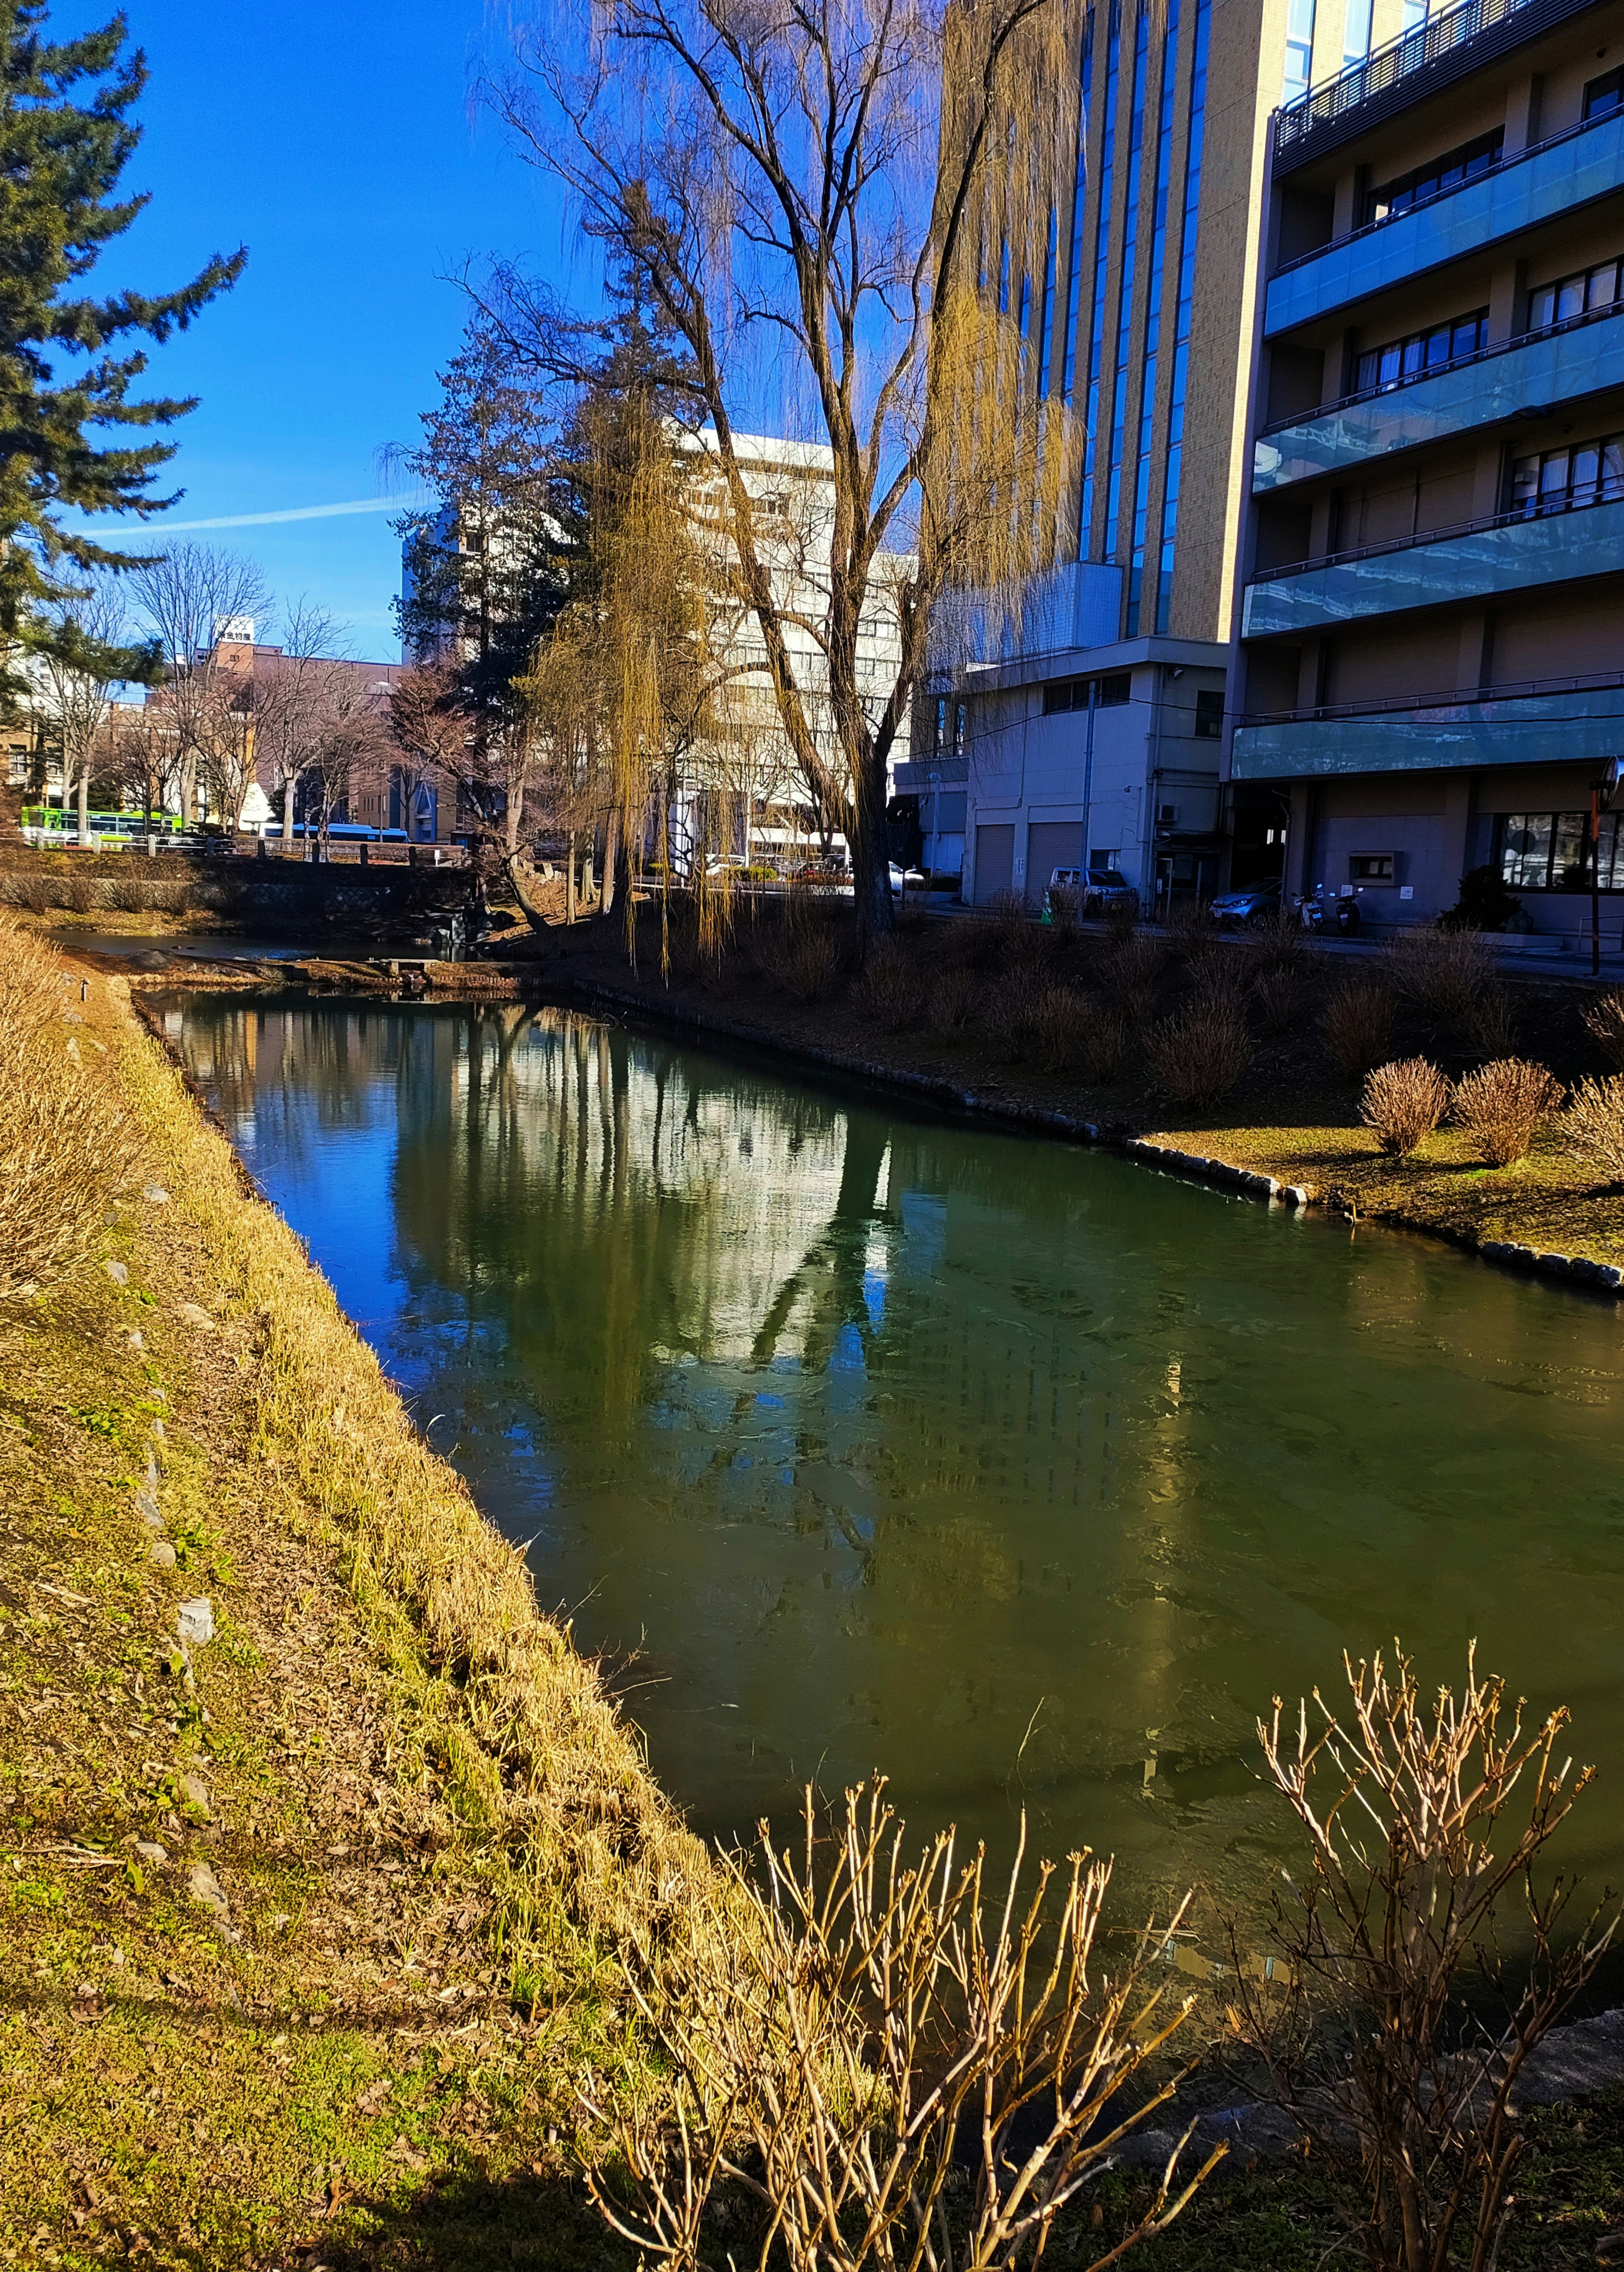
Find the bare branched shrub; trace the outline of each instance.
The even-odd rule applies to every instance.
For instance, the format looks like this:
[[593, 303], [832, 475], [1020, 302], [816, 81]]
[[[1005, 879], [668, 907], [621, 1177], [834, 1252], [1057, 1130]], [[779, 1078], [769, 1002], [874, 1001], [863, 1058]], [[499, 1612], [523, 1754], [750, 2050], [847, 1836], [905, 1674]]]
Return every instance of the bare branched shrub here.
[[1243, 949], [1218, 945], [1215, 939], [1196, 954], [1187, 967], [1192, 1003], [1200, 1002], [1208, 1011], [1220, 1011], [1243, 1021], [1250, 990], [1251, 967]]
[[1390, 1042], [1396, 1006], [1393, 996], [1388, 988], [1356, 980], [1339, 988], [1328, 1001], [1321, 1016], [1321, 1033], [1330, 1054], [1345, 1073], [1361, 1077], [1385, 1058]]
[[986, 920], [998, 953], [1003, 956], [1024, 951], [1035, 944], [1032, 936], [1033, 927], [1024, 898], [1013, 890], [997, 893], [986, 904]]
[[[630, 1991], [671, 2075], [668, 2097], [621, 2112], [583, 2093], [584, 2111], [618, 2150], [632, 2197], [590, 2164], [585, 2183], [604, 2217], [650, 2264], [689, 2272], [704, 2262], [705, 2208], [718, 2182], [727, 2181], [760, 2203], [764, 2238], [749, 2253], [762, 2268], [781, 2251], [790, 2272], [980, 2272], [1039, 2261], [1057, 2216], [1087, 2191], [1123, 2138], [1173, 2094], [1174, 2081], [1139, 2081], [1188, 2012], [1149, 1982], [1166, 1932], [1140, 1934], [1114, 1974], [1094, 1973], [1094, 1947], [1111, 1865], [1074, 1854], [1067, 1870], [1024, 1871], [1024, 1828], [1006, 1887], [987, 1887], [983, 1853], [960, 1865], [950, 1829], [913, 1859], [879, 1782], [850, 1792], [825, 1843], [808, 1794], [801, 1857], [775, 1851], [763, 1828], [760, 1887], [740, 1860], [729, 1865], [733, 1911], [698, 1947], [686, 1994], [669, 1994], [652, 1948], [636, 1947], [622, 1961]], [[1176, 2174], [1181, 2141], [1129, 2233], [1092, 2261], [1097, 2272], [1172, 2223], [1222, 2155], [1222, 2146], [1181, 2186]]]
[[1017, 965], [987, 985], [980, 998], [979, 1022], [991, 1041], [1006, 1048], [1010, 1058], [1017, 1063], [1033, 1053], [1033, 1016], [1037, 1002], [1045, 985], [1033, 970]]
[[806, 1003], [816, 1002], [831, 984], [840, 960], [840, 944], [835, 924], [812, 915], [763, 930], [756, 950], [762, 967], [774, 982]]
[[1382, 1152], [1398, 1158], [1408, 1158], [1436, 1128], [1450, 1103], [1449, 1082], [1429, 1060], [1419, 1057], [1382, 1065], [1367, 1073], [1360, 1100], [1360, 1119], [1377, 1132]]
[[1263, 922], [1254, 926], [1253, 937], [1259, 960], [1264, 968], [1306, 968], [1315, 960], [1315, 949], [1296, 911], [1284, 905], [1277, 906]]
[[1051, 938], [1059, 949], [1068, 949], [1076, 944], [1079, 934], [1083, 901], [1081, 890], [1072, 886], [1054, 886], [1048, 893]]
[[1583, 1014], [1584, 1024], [1601, 1047], [1610, 1063], [1620, 1072], [1624, 1072], [1624, 992], [1613, 990], [1585, 1006]]
[[[1597, 1968], [1614, 1930], [1594, 1912], [1564, 1947], [1556, 1947], [1572, 1888], [1559, 1879], [1541, 1895], [1532, 1876], [1539, 1856], [1591, 1777], [1557, 1762], [1556, 1745], [1568, 1715], [1558, 1709], [1528, 1736], [1498, 1677], [1479, 1679], [1471, 1655], [1462, 1696], [1442, 1686], [1429, 1710], [1402, 1650], [1392, 1664], [1344, 1662], [1351, 1696], [1341, 1712], [1315, 1696], [1285, 1723], [1280, 1699], [1259, 1730], [1269, 1773], [1310, 1840], [1310, 1872], [1289, 1902], [1275, 1898], [1273, 1988], [1238, 1967], [1229, 2018], [1240, 2041], [1262, 2059], [1271, 2096], [1326, 2163], [1357, 2186], [1365, 2208], [1359, 2237], [1368, 2261], [1386, 2272], [1487, 2271], [1495, 2261], [1513, 2167], [1524, 2141], [1512, 2126], [1512, 2096], [1525, 2060]], [[1518, 1909], [1533, 1953], [1509, 1992], [1501, 1982], [1494, 1945], [1501, 1910]], [[1463, 2014], [1456, 1990], [1469, 1973], [1502, 1996], [1501, 2014]]]
[[1511, 990], [1500, 982], [1491, 982], [1477, 994], [1458, 1020], [1460, 1031], [1473, 1049], [1487, 1056], [1509, 1056], [1514, 1049], [1516, 1028]]
[[1165, 942], [1129, 924], [1109, 930], [1106, 945], [1097, 964], [1100, 987], [1119, 1014], [1133, 1026], [1145, 1024], [1153, 1013], [1157, 983], [1167, 958]]
[[0, 924], [0, 1302], [13, 1304], [63, 1280], [89, 1255], [101, 1235], [108, 1205], [133, 1165], [136, 1147], [129, 1124], [110, 1091], [71, 1052], [71, 1029], [64, 1024], [63, 966], [53, 951], [7, 919]]
[[1174, 953], [1188, 958], [1199, 953], [1217, 937], [1217, 927], [1209, 901], [1196, 897], [1171, 900], [1163, 921], [1164, 934]]
[[1573, 1090], [1561, 1125], [1570, 1147], [1605, 1175], [1610, 1183], [1624, 1182], [1624, 1078], [1615, 1074], [1602, 1080], [1583, 1079]]
[[899, 937], [882, 940], [871, 953], [853, 992], [861, 1010], [888, 1030], [898, 1031], [917, 1021], [924, 1007], [927, 978], [909, 943]]
[[1539, 1126], [1560, 1109], [1565, 1091], [1545, 1067], [1516, 1058], [1495, 1061], [1464, 1077], [1455, 1087], [1451, 1118], [1467, 1135], [1474, 1152], [1488, 1165], [1501, 1168], [1526, 1156]]
[[925, 1005], [926, 1020], [933, 1034], [944, 1035], [959, 1031], [968, 1021], [975, 998], [977, 982], [970, 967], [963, 962], [951, 962], [935, 970], [927, 985]]
[[1230, 1092], [1245, 1072], [1251, 1058], [1251, 1043], [1243, 1020], [1223, 1005], [1210, 1007], [1197, 999], [1181, 1013], [1156, 1024], [1146, 1037], [1145, 1056], [1153, 1085], [1180, 1106], [1210, 1104]]
[[1378, 965], [1384, 980], [1403, 1000], [1469, 1035], [1481, 998], [1497, 985], [1494, 953], [1482, 932], [1468, 929], [1447, 930], [1419, 926], [1396, 933], [1379, 950]]
[[1273, 964], [1261, 968], [1254, 981], [1253, 996], [1264, 1026], [1271, 1033], [1284, 1033], [1292, 1028], [1305, 991], [1305, 974], [1301, 964]]
[[1075, 1063], [1083, 1053], [1091, 1020], [1089, 1007], [1073, 989], [1058, 983], [1040, 983], [1033, 991], [1023, 1014], [1024, 1052], [1035, 1058], [1047, 1071], [1058, 1072]]
[[1117, 1077], [1128, 1051], [1131, 1031], [1123, 1017], [1111, 1007], [1094, 1005], [1085, 1020], [1077, 1042], [1076, 1055], [1080, 1069], [1090, 1080], [1109, 1081]]
[[41, 871], [25, 871], [7, 876], [5, 897], [9, 904], [41, 915], [60, 903], [56, 881], [49, 873]]

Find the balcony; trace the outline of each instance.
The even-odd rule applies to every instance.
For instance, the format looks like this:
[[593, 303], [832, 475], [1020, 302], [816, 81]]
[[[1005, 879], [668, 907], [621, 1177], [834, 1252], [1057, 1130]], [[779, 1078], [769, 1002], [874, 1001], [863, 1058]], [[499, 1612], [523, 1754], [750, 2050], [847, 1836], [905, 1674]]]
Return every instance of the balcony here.
[[1534, 38], [1579, 11], [1590, 0], [1460, 0], [1315, 87], [1275, 116], [1273, 171], [1277, 178], [1464, 76], [1527, 39]]
[[1259, 578], [1248, 586], [1243, 601], [1242, 637], [1250, 638], [1313, 632], [1380, 616], [1617, 572], [1624, 566], [1624, 499], [1614, 499], [1538, 518], [1503, 515], [1380, 547], [1337, 555]]
[[1609, 684], [1588, 681], [1544, 682], [1538, 692], [1501, 691], [1479, 698], [1438, 697], [1421, 706], [1376, 710], [1367, 707], [1240, 721], [1234, 732], [1231, 771], [1233, 780], [1340, 775], [1557, 762], [1603, 765], [1624, 746], [1624, 678], [1616, 675]]
[[1393, 216], [1339, 238], [1277, 271], [1266, 288], [1264, 332], [1274, 337], [1600, 198], [1624, 187], [1624, 109], [1574, 126], [1509, 158], [1490, 171]]
[[1343, 472], [1370, 460], [1530, 413], [1536, 406], [1568, 402], [1624, 383], [1624, 302], [1535, 335], [1489, 348], [1407, 382], [1349, 398], [1337, 406], [1266, 430], [1255, 443], [1254, 493], [1270, 493], [1315, 476]]

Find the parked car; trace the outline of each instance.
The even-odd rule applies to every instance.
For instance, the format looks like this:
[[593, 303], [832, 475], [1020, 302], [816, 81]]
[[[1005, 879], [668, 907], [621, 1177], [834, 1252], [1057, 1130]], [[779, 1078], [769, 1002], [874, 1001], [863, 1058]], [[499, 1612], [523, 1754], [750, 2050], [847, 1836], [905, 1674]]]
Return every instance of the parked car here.
[[1211, 903], [1211, 916], [1220, 926], [1239, 925], [1260, 926], [1271, 921], [1278, 915], [1281, 902], [1281, 891], [1278, 883], [1266, 883], [1219, 894]]
[[927, 880], [922, 871], [912, 868], [905, 870], [895, 862], [888, 863], [890, 888], [894, 896], [899, 896], [908, 890], [921, 892], [927, 888]]
[[1079, 867], [1056, 868], [1051, 873], [1045, 902], [1052, 910], [1056, 893], [1069, 894], [1084, 916], [1101, 916], [1114, 906], [1136, 913], [1139, 903], [1137, 892], [1118, 869], [1092, 865], [1085, 870]]

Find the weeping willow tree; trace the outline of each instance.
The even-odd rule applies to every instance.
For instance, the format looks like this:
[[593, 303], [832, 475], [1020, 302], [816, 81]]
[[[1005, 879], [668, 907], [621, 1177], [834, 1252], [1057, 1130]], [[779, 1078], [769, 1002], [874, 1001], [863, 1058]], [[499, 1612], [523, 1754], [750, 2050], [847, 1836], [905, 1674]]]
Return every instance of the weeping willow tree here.
[[[1034, 137], [1064, 148], [1077, 57], [1062, 0], [607, 0], [587, 18], [563, 0], [535, 0], [540, 12], [518, 35], [514, 65], [490, 94], [525, 152], [563, 185], [614, 258], [636, 274], [690, 359], [693, 403], [721, 482], [736, 589], [754, 617], [778, 721], [816, 803], [844, 816], [866, 940], [892, 925], [884, 813], [889, 762], [927, 669], [955, 637], [986, 641], [988, 614], [1018, 613], [1025, 577], [1052, 554], [1058, 499], [1073, 477], [1075, 448], [1033, 376], [1007, 274], [1028, 278], [1043, 260], [1044, 218], [1032, 195]], [[751, 480], [741, 417], [776, 391], [783, 425], [820, 445], [828, 504], [809, 579], [774, 573], [779, 528]], [[877, 609], [894, 613], [896, 665], [881, 684], [863, 664]], [[982, 253], [991, 237], [1001, 250], [993, 271]]]
[[646, 855], [654, 853], [661, 882], [662, 953], [672, 865], [671, 817], [691, 753], [727, 729], [720, 697], [728, 674], [712, 648], [713, 590], [686, 494], [686, 467], [655, 385], [589, 391], [577, 408], [571, 435], [580, 537], [571, 576], [572, 596], [516, 688], [524, 704], [525, 728], [545, 753], [540, 761], [554, 815], [572, 828], [591, 818], [604, 827], [604, 911], [622, 899], [629, 951], [636, 951], [635, 890]]

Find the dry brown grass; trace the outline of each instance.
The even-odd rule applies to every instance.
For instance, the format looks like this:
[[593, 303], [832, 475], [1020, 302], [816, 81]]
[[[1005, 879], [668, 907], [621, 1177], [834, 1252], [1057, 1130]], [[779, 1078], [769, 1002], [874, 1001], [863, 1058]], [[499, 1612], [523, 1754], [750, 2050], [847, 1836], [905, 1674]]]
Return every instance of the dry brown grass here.
[[161, 1147], [178, 1217], [195, 1230], [225, 1290], [227, 1316], [256, 1322], [263, 1345], [251, 1457], [264, 1473], [266, 1519], [283, 1514], [296, 1532], [314, 1516], [389, 1654], [422, 1657], [437, 1688], [448, 1778], [501, 1915], [505, 1954], [539, 1994], [600, 1996], [608, 1985], [613, 1947], [626, 1935], [652, 1936], [679, 1958], [696, 1889], [710, 1874], [706, 1855], [648, 1776], [639, 1750], [563, 1630], [539, 1612], [524, 1557], [486, 1523], [460, 1479], [417, 1434], [397, 1393], [279, 1215], [242, 1197], [230, 1147], [197, 1117], [157, 1046], [130, 1028], [118, 1069], [143, 1140]]
[[1624, 992], [1613, 990], [1585, 1006], [1583, 1013], [1583, 1022], [1615, 1069], [1624, 1072]]
[[1108, 927], [1106, 943], [1095, 965], [1100, 990], [1116, 1011], [1131, 1027], [1144, 1024], [1153, 1015], [1158, 983], [1167, 959], [1166, 943], [1124, 923]]
[[1624, 1181], [1624, 1077], [1613, 1075], [1602, 1080], [1584, 1079], [1574, 1088], [1561, 1126], [1570, 1147], [1614, 1184]]
[[1185, 1011], [1154, 1026], [1145, 1040], [1146, 1063], [1154, 1086], [1180, 1106], [1189, 1108], [1211, 1103], [1233, 1089], [1250, 1063], [1251, 1043], [1243, 1020], [1224, 1004], [1211, 1005], [1196, 998]]
[[925, 1000], [925, 1020], [932, 1033], [944, 1036], [961, 1031], [968, 1021], [976, 998], [977, 981], [969, 965], [957, 960], [938, 968], [929, 980]]
[[1450, 1086], [1440, 1070], [1426, 1058], [1415, 1058], [1379, 1065], [1367, 1074], [1360, 1100], [1360, 1119], [1377, 1132], [1381, 1151], [1395, 1158], [1409, 1158], [1437, 1128], [1449, 1105]]
[[1092, 1021], [1089, 1006], [1073, 989], [1056, 982], [1037, 985], [1024, 1011], [1024, 1028], [1026, 1050], [1046, 1071], [1059, 1072], [1077, 1062], [1084, 1051]]
[[828, 991], [839, 968], [842, 946], [836, 925], [819, 910], [808, 910], [762, 930], [755, 950], [763, 969], [775, 983], [803, 1002], [816, 1003]]
[[1390, 1043], [1396, 1008], [1393, 994], [1385, 987], [1356, 980], [1339, 988], [1327, 1002], [1320, 1021], [1322, 1036], [1333, 1060], [1347, 1074], [1361, 1078], [1383, 1060]]
[[1481, 1032], [1488, 1047], [1506, 1014], [1504, 990], [1498, 979], [1494, 951], [1483, 934], [1471, 930], [1447, 930], [1419, 926], [1397, 934], [1383, 944], [1376, 960], [1384, 980], [1403, 1000], [1473, 1039]]
[[1272, 964], [1259, 970], [1253, 983], [1253, 996], [1266, 1030], [1278, 1034], [1287, 1033], [1294, 1023], [1305, 993], [1306, 974], [1300, 963]]
[[98, 1046], [87, 1036], [78, 1039], [62, 957], [7, 918], [0, 922], [0, 1303], [16, 1303], [61, 1282], [83, 1264], [100, 1242], [109, 1204], [135, 1167], [136, 1149], [129, 1127], [103, 1081], [90, 1079], [85, 1052]]
[[1527, 1156], [1539, 1126], [1560, 1109], [1565, 1092], [1545, 1066], [1509, 1058], [1492, 1063], [1464, 1077], [1455, 1088], [1451, 1117], [1464, 1133], [1476, 1155], [1491, 1167], [1504, 1167]]

